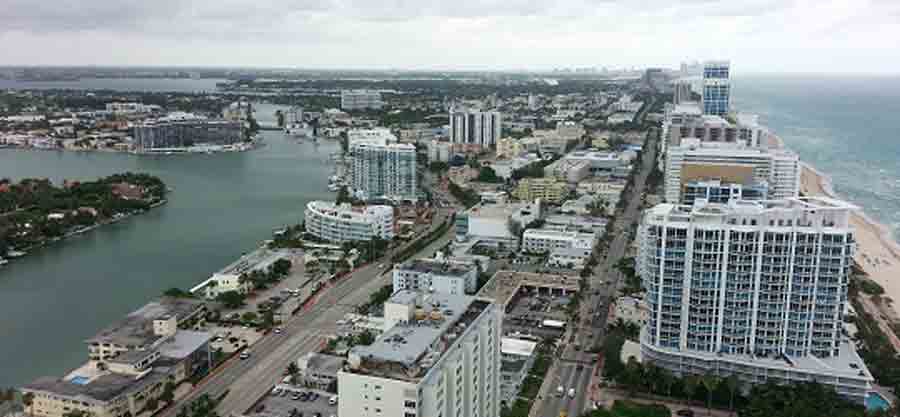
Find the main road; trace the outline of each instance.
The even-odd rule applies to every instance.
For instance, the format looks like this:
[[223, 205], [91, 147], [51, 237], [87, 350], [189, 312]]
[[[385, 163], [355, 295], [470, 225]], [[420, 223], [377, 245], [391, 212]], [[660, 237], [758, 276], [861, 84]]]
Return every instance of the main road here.
[[[552, 384], [550, 389], [543, 392], [535, 414], [533, 409], [531, 417], [558, 417], [563, 410], [570, 417], [577, 417], [590, 408], [593, 378], [599, 370], [593, 360], [598, 355], [590, 352], [602, 348], [607, 321], [608, 308], [620, 285], [622, 274], [615, 266], [616, 262], [625, 255], [631, 237], [630, 231], [632, 224], [639, 220], [641, 205], [647, 178], [656, 162], [658, 145], [658, 130], [653, 128], [648, 132], [649, 138], [641, 154], [641, 160], [629, 193], [622, 197], [626, 200], [623, 210], [615, 217], [613, 230], [614, 237], [603, 260], [595, 267], [588, 286], [586, 297], [582, 298], [578, 322], [570, 324], [573, 337], [571, 344], [567, 339], [561, 346], [562, 352], [544, 380]], [[559, 386], [563, 386], [564, 396], [558, 396], [555, 392]], [[570, 388], [576, 389], [574, 398], [567, 395]]]
[[[208, 395], [213, 398], [224, 397], [216, 409], [221, 416], [234, 416], [243, 414], [283, 377], [283, 372], [290, 362], [309, 352], [318, 351], [329, 335], [329, 329], [348, 312], [354, 311], [357, 305], [367, 302], [370, 295], [391, 281], [389, 259], [398, 249], [387, 254], [382, 265], [374, 262], [356, 270], [319, 295], [314, 304], [286, 321], [282, 326], [282, 332], [278, 335], [271, 333], [250, 347], [250, 358], [243, 360], [232, 359], [218, 368], [187, 395], [162, 412], [159, 417], [174, 417], [183, 406], [203, 395]], [[450, 226], [447, 233], [417, 254], [430, 254], [448, 242], [453, 230]], [[428, 231], [436, 230], [443, 221], [450, 218], [452, 209], [440, 209]]]

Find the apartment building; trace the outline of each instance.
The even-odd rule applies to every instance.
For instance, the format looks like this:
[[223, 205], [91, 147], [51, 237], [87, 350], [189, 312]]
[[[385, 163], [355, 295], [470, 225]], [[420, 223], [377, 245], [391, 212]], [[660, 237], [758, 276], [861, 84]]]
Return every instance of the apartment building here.
[[333, 242], [366, 241], [376, 238], [391, 240], [395, 235], [395, 223], [394, 210], [392, 206], [375, 205], [355, 208], [346, 203], [338, 205], [332, 202], [318, 201], [313, 201], [307, 204], [304, 219], [306, 232], [311, 234], [321, 239]]
[[511, 137], [499, 138], [496, 144], [496, 154], [497, 158], [511, 159], [517, 157], [525, 150], [519, 140]]
[[514, 197], [524, 201], [532, 201], [538, 199], [548, 202], [559, 204], [569, 193], [569, 189], [566, 183], [552, 178], [524, 178], [519, 181], [517, 186], [513, 193]]
[[492, 302], [468, 296], [443, 294], [425, 294], [398, 290], [385, 305], [385, 318], [394, 325], [371, 345], [353, 347], [348, 354], [348, 367], [338, 373], [338, 384], [341, 400], [338, 405], [338, 415], [364, 417], [392, 416], [415, 417], [497, 417], [500, 413], [500, 373], [501, 355], [500, 346], [502, 311]]
[[[706, 181], [718, 181], [720, 190], [733, 188], [731, 184], [740, 185], [741, 192], [766, 189], [766, 199], [778, 199], [795, 197], [799, 194], [801, 167], [798, 155], [786, 149], [753, 148], [734, 143], [716, 143], [702, 142], [697, 139], [685, 139], [680, 146], [670, 147], [665, 157], [665, 176], [664, 180], [665, 200], [671, 203], [683, 203], [684, 197], [698, 194], [697, 186]], [[707, 188], [713, 184], [706, 183]]]
[[452, 145], [447, 142], [443, 142], [436, 140], [432, 140], [427, 143], [428, 160], [430, 163], [437, 162], [449, 162], [452, 152]]
[[595, 234], [589, 233], [583, 233], [572, 231], [564, 231], [541, 229], [528, 229], [523, 233], [522, 250], [531, 253], [546, 253], [554, 251], [556, 249], [564, 249], [573, 248], [591, 251], [593, 249], [595, 241]]
[[729, 113], [730, 109], [730, 63], [727, 61], [710, 61], [704, 63], [701, 102], [704, 114], [723, 116]]
[[397, 138], [388, 128], [373, 128], [371, 129], [351, 129], [347, 131], [348, 145], [350, 147], [361, 144], [366, 144], [384, 146], [398, 142]]
[[341, 110], [381, 109], [384, 105], [381, 94], [380, 92], [372, 90], [341, 90]]
[[478, 267], [469, 263], [454, 262], [449, 260], [427, 259], [415, 259], [395, 266], [393, 270], [393, 287], [395, 291], [400, 290], [425, 291], [455, 295], [472, 294], [477, 290], [478, 280]]
[[511, 225], [515, 223], [521, 228], [540, 217], [540, 205], [534, 202], [527, 203], [479, 204], [455, 216], [455, 222], [456, 240], [461, 241], [471, 240], [498, 246], [516, 247], [519, 243], [519, 236], [513, 234]]
[[35, 397], [29, 413], [38, 417], [62, 417], [79, 411], [95, 417], [123, 417], [140, 414], [153, 399], [157, 399], [164, 393], [166, 384], [170, 382], [177, 384], [193, 375], [200, 369], [209, 367], [210, 356], [209, 343], [212, 336], [208, 333], [179, 329], [194, 320], [201, 319], [206, 307], [200, 300], [164, 297], [144, 306], [88, 340], [89, 361], [62, 377], [42, 377], [22, 387], [23, 394], [31, 394]]
[[453, 144], [470, 145], [475, 145], [483, 147], [489, 147], [494, 146], [501, 137], [502, 123], [502, 117], [500, 112], [496, 111], [451, 111], [449, 116], [450, 120], [450, 139]]
[[721, 378], [734, 374], [744, 383], [815, 381], [835, 388], [838, 393], [860, 403], [866, 399], [873, 380], [850, 340], [842, 335], [842, 322], [855, 243], [850, 218], [854, 205], [827, 198], [792, 198], [781, 200], [753, 201], [732, 201], [727, 204], [699, 202], [691, 206], [662, 204], [646, 211], [638, 233], [637, 269], [647, 290], [646, 301], [651, 315], [641, 334], [642, 358], [681, 375], [713, 373]]
[[239, 143], [242, 139], [241, 121], [207, 119], [199, 118], [190, 118], [188, 119], [162, 119], [155, 121], [148, 121], [134, 127], [134, 142], [136, 151], [145, 153], [158, 152], [163, 152], [196, 145], [227, 145]]
[[351, 165], [351, 186], [354, 192], [358, 197], [368, 200], [383, 198], [394, 200], [401, 200], [418, 201], [418, 188], [416, 170], [416, 155], [415, 146], [408, 144], [390, 144], [386, 145], [363, 142], [351, 144], [349, 150]]

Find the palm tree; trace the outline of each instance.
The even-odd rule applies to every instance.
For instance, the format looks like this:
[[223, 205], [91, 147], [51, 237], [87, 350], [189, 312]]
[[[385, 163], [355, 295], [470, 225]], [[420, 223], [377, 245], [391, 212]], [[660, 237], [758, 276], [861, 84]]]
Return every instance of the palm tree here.
[[659, 368], [658, 375], [659, 385], [665, 388], [665, 390], [667, 397], [671, 397], [671, 391], [675, 381], [674, 375], [667, 369], [663, 368]]
[[727, 386], [731, 396], [730, 399], [730, 410], [734, 412], [734, 398], [738, 388], [740, 384], [738, 379], [733, 373], [725, 379], [725, 383]]
[[657, 366], [651, 363], [644, 367], [643, 379], [650, 393], [654, 393], [659, 386], [659, 377], [661, 369]]
[[707, 402], [708, 414], [711, 414], [711, 408], [712, 394], [713, 392], [719, 384], [719, 379], [714, 375], [708, 373], [701, 378], [701, 382], [707, 391]]
[[696, 393], [699, 383], [697, 377], [693, 375], [689, 375], [683, 379], [683, 389], [685, 394], [687, 398], [687, 403], [690, 407], [691, 401]]

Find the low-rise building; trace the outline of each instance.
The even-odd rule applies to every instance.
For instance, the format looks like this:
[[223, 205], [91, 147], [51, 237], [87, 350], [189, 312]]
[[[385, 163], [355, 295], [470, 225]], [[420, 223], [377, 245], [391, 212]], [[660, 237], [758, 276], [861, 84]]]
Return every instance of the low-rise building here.
[[496, 155], [498, 159], [504, 159], [502, 158], [511, 159], [517, 157], [524, 151], [524, 148], [517, 138], [505, 137], [498, 140], [496, 146]]
[[523, 238], [522, 247], [523, 251], [531, 253], [548, 253], [559, 248], [574, 248], [590, 250], [594, 247], [595, 239], [595, 234], [582, 233], [571, 231], [561, 231], [541, 229], [528, 229], [523, 234]]
[[337, 374], [342, 368], [345, 362], [345, 358], [341, 357], [313, 352], [309, 352], [297, 360], [296, 364], [299, 371], [297, 376], [300, 381], [293, 381], [303, 386], [333, 392], [337, 391]]
[[123, 417], [129, 415], [138, 415], [163, 394], [168, 383], [178, 384], [193, 375], [200, 369], [210, 367], [209, 333], [181, 330], [179, 326], [198, 318], [206, 308], [202, 302], [194, 299], [164, 297], [148, 304], [88, 340], [90, 361], [61, 378], [42, 377], [24, 386], [21, 391], [34, 397], [29, 413], [39, 417], [62, 417], [76, 411], [95, 417]]
[[574, 269], [579, 270], [584, 268], [592, 253], [592, 249], [586, 248], [569, 247], [567, 248], [555, 248], [550, 251], [550, 255], [547, 261], [547, 265], [552, 267]]
[[323, 240], [335, 242], [358, 241], [367, 241], [377, 238], [390, 241], [395, 235], [394, 210], [392, 206], [375, 205], [355, 208], [346, 203], [338, 205], [332, 202], [318, 201], [308, 202], [305, 214], [305, 222], [306, 232]]
[[415, 259], [395, 266], [393, 272], [393, 287], [395, 291], [401, 290], [424, 291], [457, 295], [474, 293], [477, 289], [478, 270], [476, 266], [466, 263], [455, 262], [448, 260], [426, 259]]
[[515, 399], [521, 389], [523, 381], [528, 374], [533, 364], [535, 357], [535, 352], [537, 345], [535, 341], [510, 337], [503, 337], [501, 340], [501, 365], [500, 369], [501, 377], [500, 383], [501, 401], [504, 405], [509, 406], [516, 401]]
[[517, 198], [524, 201], [532, 201], [538, 199], [548, 202], [559, 204], [567, 196], [569, 191], [568, 187], [565, 183], [552, 178], [522, 178], [519, 182], [513, 194]]
[[455, 219], [456, 237], [458, 241], [474, 240], [489, 244], [496, 245], [502, 244], [511, 247], [517, 247], [519, 237], [512, 232], [516, 229], [511, 225], [515, 223], [519, 227], [523, 227], [540, 217], [540, 205], [533, 202], [526, 203], [486, 204], [479, 204], [456, 216]]
[[647, 321], [649, 317], [649, 309], [642, 299], [626, 296], [616, 298], [614, 316], [615, 320], [622, 319], [625, 324], [633, 324], [639, 326], [643, 326]]
[[289, 254], [285, 251], [261, 248], [245, 255], [215, 274], [205, 281], [190, 289], [191, 293], [204, 295], [207, 299], [214, 299], [223, 293], [233, 291], [243, 294], [249, 293], [253, 288], [252, 282], [242, 279], [243, 275], [256, 271], [265, 271], [278, 260], [289, 258]]

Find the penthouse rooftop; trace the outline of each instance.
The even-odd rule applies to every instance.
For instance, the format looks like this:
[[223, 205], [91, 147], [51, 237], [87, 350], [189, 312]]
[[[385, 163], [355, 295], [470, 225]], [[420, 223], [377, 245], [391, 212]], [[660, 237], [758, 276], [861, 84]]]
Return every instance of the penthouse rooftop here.
[[87, 340], [88, 343], [110, 343], [124, 347], [137, 347], [149, 345], [162, 338], [154, 332], [154, 321], [167, 319], [173, 317], [179, 322], [191, 316], [204, 308], [204, 304], [201, 300], [189, 298], [163, 297], [145, 305], [139, 309], [129, 314], [125, 318], [106, 328], [93, 337]]
[[416, 313], [406, 322], [399, 322], [383, 334], [370, 346], [357, 346], [351, 349], [348, 356], [350, 365], [349, 372], [412, 382], [421, 380], [458, 338], [462, 336], [474, 321], [491, 306], [491, 302], [467, 296], [429, 293], [425, 294], [408, 291], [397, 291], [388, 302], [412, 306]]
[[402, 270], [420, 273], [428, 273], [446, 276], [462, 277], [472, 272], [472, 266], [463, 263], [446, 261], [431, 259], [416, 259], [402, 263], [398, 268]]
[[[757, 218], [764, 217], [770, 220], [770, 226], [807, 227], [817, 226], [834, 227], [849, 227], [849, 215], [859, 207], [840, 200], [825, 197], [801, 197], [777, 200], [732, 200], [727, 203], [710, 203], [704, 200], [698, 200], [692, 205], [660, 204], [646, 211], [647, 218], [659, 220], [665, 217], [671, 222], [688, 222], [725, 223], [737, 225], [746, 225], [745, 220], [752, 218], [751, 226], [755, 226]], [[792, 220], [789, 224], [784, 221]]]

